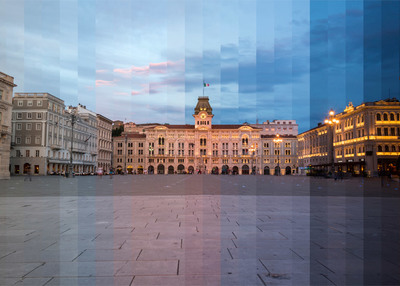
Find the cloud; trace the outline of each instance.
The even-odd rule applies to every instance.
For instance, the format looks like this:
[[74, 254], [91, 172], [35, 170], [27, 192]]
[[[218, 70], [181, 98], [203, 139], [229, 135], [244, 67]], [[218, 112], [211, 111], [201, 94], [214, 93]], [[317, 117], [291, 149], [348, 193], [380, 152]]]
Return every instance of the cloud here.
[[107, 73], [107, 70], [101, 69], [100, 70], [96, 70], [96, 73], [101, 74]]
[[156, 63], [151, 63], [150, 62], [148, 66], [137, 66], [133, 65], [129, 68], [115, 68], [113, 71], [116, 73], [123, 75], [131, 75], [133, 74], [138, 75], [159, 74], [164, 74], [168, 71], [166, 70], [169, 69], [183, 66], [184, 65], [184, 61], [182, 60], [178, 60], [180, 61], [168, 61]]
[[100, 80], [96, 80], [96, 83], [95, 81], [96, 86], [111, 86], [115, 85], [115, 82], [113, 81]]
[[131, 93], [132, 96], [138, 95], [142, 94], [143, 90], [138, 91], [132, 90]]

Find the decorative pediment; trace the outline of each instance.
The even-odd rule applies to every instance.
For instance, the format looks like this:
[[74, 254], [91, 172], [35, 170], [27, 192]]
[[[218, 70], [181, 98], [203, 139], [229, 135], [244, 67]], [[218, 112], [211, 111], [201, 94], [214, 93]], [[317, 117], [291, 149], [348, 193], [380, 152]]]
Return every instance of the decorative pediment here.
[[166, 130], [169, 129], [165, 126], [157, 126], [153, 129], [158, 130]]
[[196, 129], [199, 130], [207, 130], [210, 129], [206, 126], [200, 126]]
[[246, 131], [251, 131], [254, 129], [252, 127], [248, 126], [243, 126], [239, 127], [239, 130]]

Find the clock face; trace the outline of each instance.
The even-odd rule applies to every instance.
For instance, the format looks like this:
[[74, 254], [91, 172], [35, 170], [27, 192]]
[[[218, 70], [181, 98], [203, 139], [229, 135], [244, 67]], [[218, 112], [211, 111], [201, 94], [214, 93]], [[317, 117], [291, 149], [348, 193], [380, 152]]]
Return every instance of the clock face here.
[[203, 115], [202, 113], [200, 117], [202, 118], [200, 119], [205, 119], [206, 117], [207, 116], [203, 113]]

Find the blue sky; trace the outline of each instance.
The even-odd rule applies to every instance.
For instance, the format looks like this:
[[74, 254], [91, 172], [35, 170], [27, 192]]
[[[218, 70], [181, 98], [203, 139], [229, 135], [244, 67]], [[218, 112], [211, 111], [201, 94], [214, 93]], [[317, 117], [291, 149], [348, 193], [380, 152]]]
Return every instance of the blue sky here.
[[204, 92], [210, 99], [215, 114], [214, 123], [231, 124], [279, 119], [294, 119], [298, 121], [300, 131], [304, 131], [323, 120], [330, 108], [340, 112], [350, 100], [355, 104], [390, 97], [399, 97], [400, 1], [372, 1], [268, 0], [170, 1], [164, 0], [122, 1], [34, 0], [28, 1], [12, 0], [0, 0], [0, 71], [14, 76], [17, 86], [14, 92], [48, 92], [65, 100], [66, 105], [84, 104], [90, 109], [115, 120], [120, 119], [139, 123], [154, 122], [177, 124], [193, 124], [192, 113], [198, 97], [203, 94], [202, 81], [211, 84]]

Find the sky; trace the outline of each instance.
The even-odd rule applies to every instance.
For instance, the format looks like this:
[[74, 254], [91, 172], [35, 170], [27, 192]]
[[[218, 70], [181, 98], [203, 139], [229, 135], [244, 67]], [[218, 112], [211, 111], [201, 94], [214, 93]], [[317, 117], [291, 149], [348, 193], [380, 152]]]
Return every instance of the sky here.
[[[176, 124], [194, 124], [193, 114], [198, 96], [209, 96], [214, 115], [213, 124], [227, 124], [253, 123], [277, 119], [295, 119], [299, 125], [299, 131], [303, 132], [323, 121], [331, 108], [340, 113], [350, 101], [356, 106], [364, 102], [396, 97], [400, 99], [400, 1], [364, 0], [351, 1], [291, 0], [117, 0], [0, 0], [0, 71], [13, 76], [17, 85], [13, 92], [48, 92], [64, 100], [66, 105], [84, 104], [89, 109], [112, 119], [141, 123], [152, 122]], [[203, 88], [203, 82], [210, 83], [209, 87]]]

